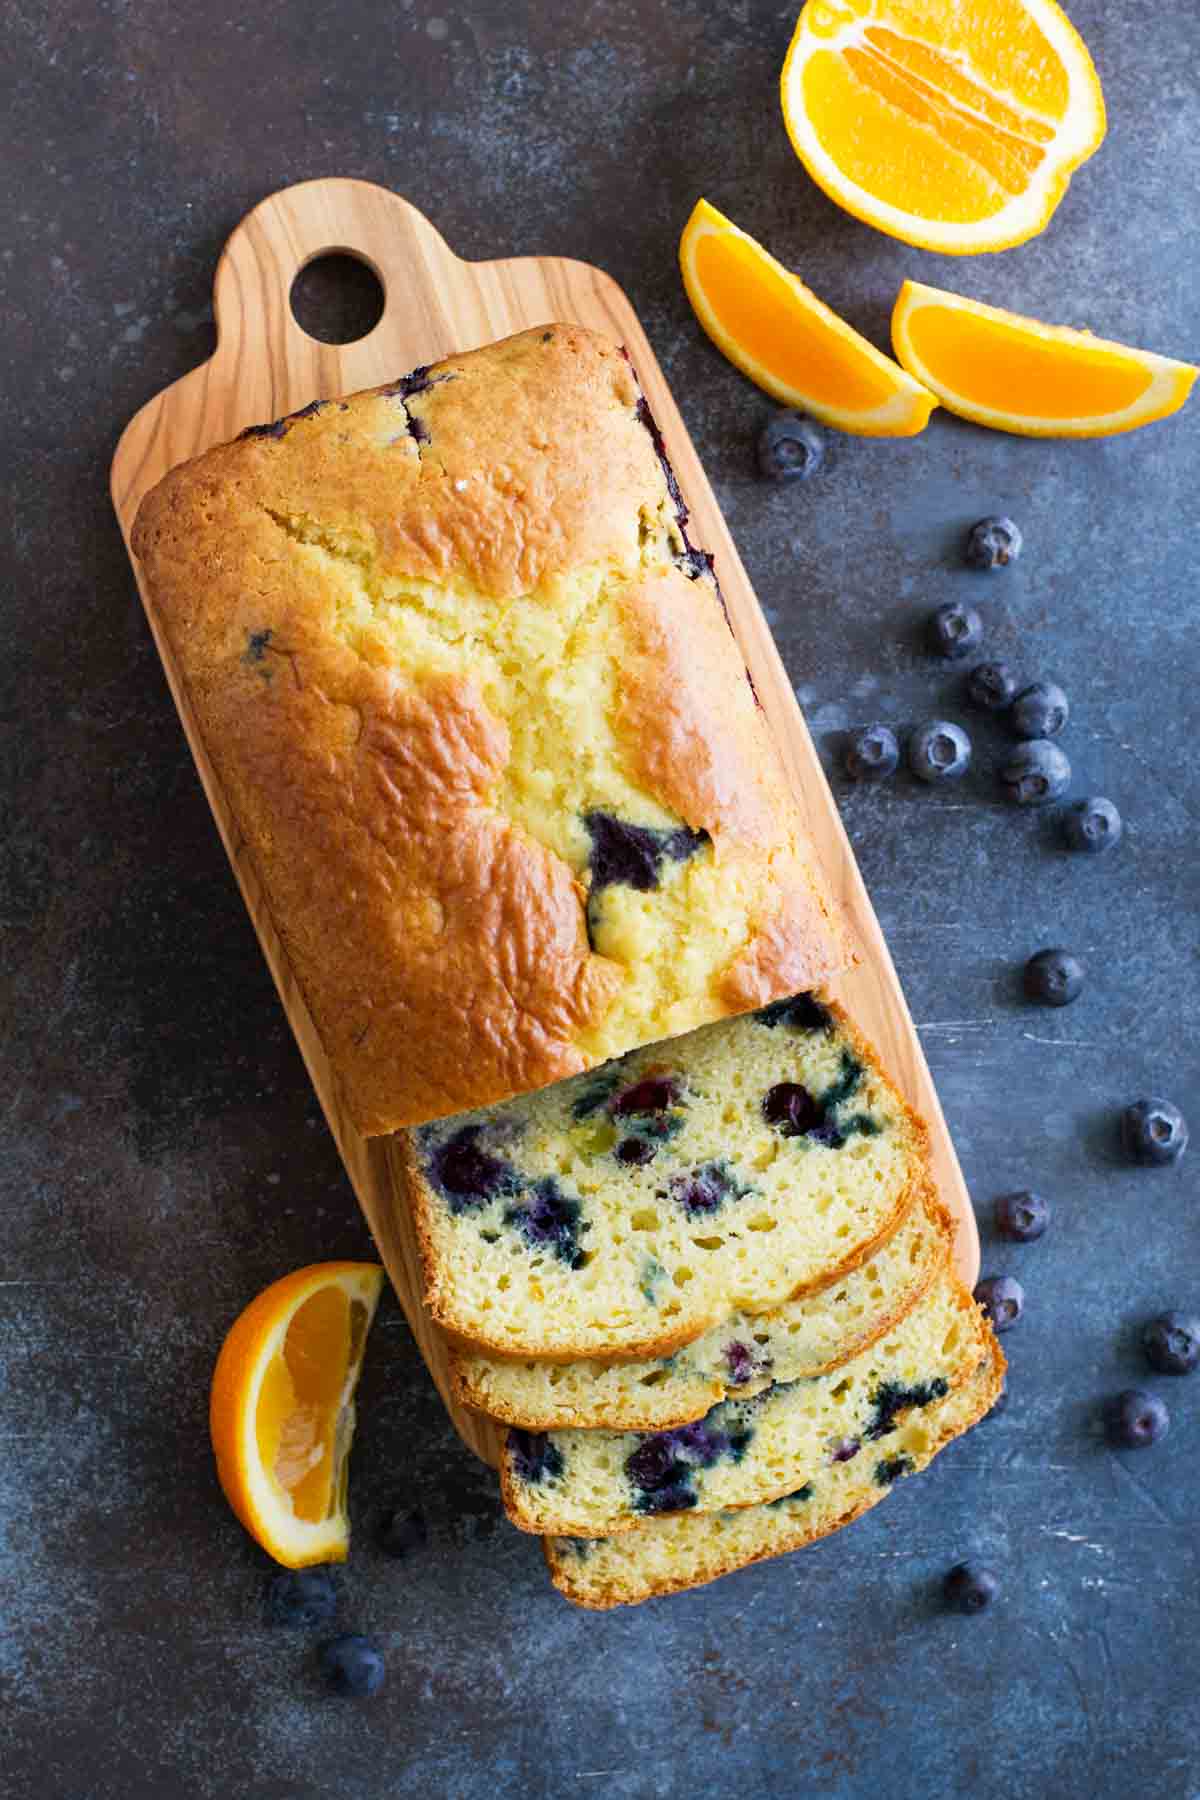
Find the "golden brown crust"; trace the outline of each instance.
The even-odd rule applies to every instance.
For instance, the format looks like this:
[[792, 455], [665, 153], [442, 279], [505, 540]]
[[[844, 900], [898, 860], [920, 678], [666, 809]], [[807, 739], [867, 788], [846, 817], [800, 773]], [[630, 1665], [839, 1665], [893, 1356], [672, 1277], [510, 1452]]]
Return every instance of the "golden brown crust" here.
[[[583, 1609], [601, 1611], [699, 1587], [753, 1564], [795, 1551], [851, 1524], [887, 1496], [891, 1489], [878, 1488], [865, 1495], [860, 1502], [817, 1530], [796, 1521], [781, 1521], [779, 1533], [770, 1544], [748, 1555], [714, 1559], [712, 1563], [677, 1576], [650, 1577], [634, 1591], [615, 1585], [596, 1594], [572, 1585], [568, 1570], [554, 1548], [556, 1540], [544, 1537], [541, 1542], [553, 1585], [570, 1601]], [[968, 1418], [944, 1430], [932, 1447], [922, 1467], [973, 1426], [992, 1408], [1001, 1388], [1006, 1362], [997, 1340], [988, 1333], [989, 1360], [978, 1376]], [[654, 1530], [652, 1522], [639, 1529]]]
[[777, 761], [747, 679], [731, 681], [730, 632], [714, 587], [693, 582], [677, 569], [666, 569], [630, 585], [621, 593], [620, 616], [627, 644], [617, 714], [619, 730], [636, 773], [652, 792], [694, 829], [703, 828], [728, 844], [779, 845], [782, 808]]
[[[451, 1342], [447, 1353], [451, 1387], [459, 1404], [505, 1425], [529, 1431], [588, 1428], [651, 1431], [673, 1429], [701, 1418], [732, 1391], [714, 1376], [684, 1409], [665, 1414], [661, 1408], [641, 1414], [626, 1405], [619, 1420], [598, 1417], [599, 1407], [585, 1415], [549, 1405], [538, 1415], [505, 1401], [505, 1397], [490, 1388], [485, 1397], [462, 1365], [470, 1351]], [[837, 1355], [804, 1371], [804, 1379], [826, 1374], [861, 1354], [900, 1323], [925, 1296], [945, 1266], [953, 1249], [954, 1221], [929, 1182], [920, 1202], [928, 1217], [936, 1242], [917, 1279], [907, 1288], [901, 1301], [874, 1319], [855, 1336], [847, 1336]], [[759, 1390], [745, 1386], [737, 1391], [745, 1396]], [[904, 1228], [904, 1219], [897, 1222], [896, 1233]], [[631, 1359], [613, 1357], [612, 1364]], [[524, 1361], [528, 1358], [496, 1358]]]
[[[508, 730], [471, 680], [427, 670], [418, 680], [390, 663], [386, 636], [366, 626], [353, 643], [342, 626], [354, 593], [392, 581], [429, 581], [500, 604], [530, 593], [582, 568], [606, 568], [617, 583], [643, 579], [642, 531], [672, 507], [653, 440], [638, 412], [637, 380], [621, 350], [594, 333], [556, 325], [445, 361], [418, 382], [337, 400], [173, 469], [141, 504], [132, 540], [211, 757], [351, 1116], [363, 1132], [384, 1133], [552, 1083], [598, 1060], [581, 1045], [603, 1024], [627, 978], [623, 966], [591, 950], [585, 929], [584, 890], [570, 865], [502, 810], [496, 796], [510, 753]], [[757, 718], [717, 747], [710, 727], [723, 659], [727, 687], [747, 688], [729, 633], [705, 661], [698, 732], [721, 767], [720, 798], [688, 768], [674, 777], [649, 750], [656, 790], [692, 794], [695, 829], [744, 834], [740, 784], [754, 797], [762, 867], [793, 844], [793, 810], [780, 777], [772, 800], [756, 768], [772, 756]], [[798, 934], [812, 934], [806, 956], [827, 975], [847, 959], [830, 907], [808, 890], [797, 839]], [[703, 617], [714, 590], [668, 569], [662, 587], [680, 677], [687, 601]], [[741, 1004], [714, 981], [705, 1016], [717, 1017]], [[681, 678], [676, 715], [686, 735], [688, 682]], [[627, 1044], [655, 1037], [658, 1019]]]

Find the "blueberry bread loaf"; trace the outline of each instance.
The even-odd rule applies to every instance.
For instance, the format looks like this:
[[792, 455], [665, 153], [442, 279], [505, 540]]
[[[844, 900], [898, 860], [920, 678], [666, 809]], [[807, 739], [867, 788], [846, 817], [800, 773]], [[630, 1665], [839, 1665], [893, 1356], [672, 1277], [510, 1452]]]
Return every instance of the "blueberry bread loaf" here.
[[577, 327], [553, 325], [453, 358], [380, 389], [313, 405], [172, 470], [141, 505], [132, 542], [192, 711], [352, 1118], [363, 1132], [381, 1134], [542, 1087], [625, 1051], [821, 982], [851, 957], [759, 712], [706, 556], [687, 542], [685, 509], [630, 363], [618, 346]]
[[801, 996], [627, 1055], [592, 1073], [494, 1108], [431, 1124], [397, 1138], [421, 1249], [427, 1306], [437, 1322], [474, 1348], [525, 1358], [659, 1357], [699, 1337], [737, 1310], [758, 1314], [828, 1286], [867, 1259], [924, 1196], [928, 1185], [926, 1131], [884, 1077], [873, 1054], [839, 1008]]
[[881, 1464], [893, 1456], [896, 1432], [908, 1415], [944, 1397], [971, 1377], [987, 1350], [991, 1329], [969, 1293], [948, 1267], [908, 1317], [860, 1356], [822, 1377], [772, 1386], [751, 1399], [726, 1399], [696, 1423], [648, 1436], [599, 1430], [575, 1430], [538, 1434], [508, 1429], [501, 1452], [500, 1475], [505, 1508], [516, 1525], [530, 1532], [600, 1537], [635, 1529], [647, 1518], [682, 1511], [712, 1512], [757, 1504], [793, 1492], [828, 1464], [860, 1457]]
[[990, 1339], [979, 1367], [963, 1385], [908, 1416], [888, 1442], [887, 1452], [821, 1464], [793, 1493], [768, 1503], [710, 1514], [688, 1512], [649, 1521], [636, 1531], [602, 1539], [557, 1537], [544, 1538], [544, 1550], [554, 1584], [571, 1602], [586, 1608], [605, 1609], [699, 1586], [747, 1565], [798, 1549], [849, 1524], [887, 1496], [898, 1481], [925, 1468], [942, 1449], [976, 1423], [993, 1406], [1003, 1381], [1004, 1359], [994, 1339]]
[[823, 1374], [858, 1356], [909, 1313], [949, 1259], [953, 1222], [931, 1192], [867, 1262], [822, 1291], [758, 1315], [737, 1312], [669, 1357], [626, 1361], [515, 1361], [450, 1347], [450, 1372], [461, 1403], [532, 1432], [574, 1427], [642, 1431], [662, 1430], [699, 1419], [726, 1396], [751, 1396], [775, 1382], [788, 1382]]

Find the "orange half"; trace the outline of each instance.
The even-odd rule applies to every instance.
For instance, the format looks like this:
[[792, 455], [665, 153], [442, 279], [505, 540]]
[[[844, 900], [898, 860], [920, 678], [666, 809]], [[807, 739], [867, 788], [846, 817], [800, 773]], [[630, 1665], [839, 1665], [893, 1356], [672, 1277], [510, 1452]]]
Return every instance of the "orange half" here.
[[221, 1486], [238, 1519], [272, 1557], [289, 1568], [345, 1559], [349, 1543], [346, 1491], [349, 1452], [354, 1430], [354, 1399], [367, 1333], [381, 1293], [384, 1271], [375, 1264], [332, 1261], [303, 1268], [269, 1286], [238, 1317], [222, 1345], [214, 1373], [210, 1399], [210, 1428]]
[[923, 429], [936, 402], [932, 394], [846, 324], [791, 272], [704, 199], [699, 200], [681, 237], [680, 260], [685, 289], [701, 325], [720, 350], [748, 377], [776, 399], [844, 432], [873, 436], [911, 436]]
[[810, 0], [800, 15], [781, 75], [781, 102], [792, 145], [811, 176], [837, 204], [878, 229], [919, 247], [954, 254], [996, 250], [1026, 241], [1044, 228], [1065, 193], [1073, 171], [1099, 147], [1106, 129], [1101, 87], [1085, 43], [1053, 0]]
[[1199, 371], [1192, 365], [1095, 337], [1090, 332], [1051, 325], [908, 280], [900, 290], [892, 317], [892, 340], [898, 359], [910, 373], [933, 391], [948, 410], [977, 423], [1021, 435], [1041, 437], [1101, 437], [1130, 431], [1180, 410]]

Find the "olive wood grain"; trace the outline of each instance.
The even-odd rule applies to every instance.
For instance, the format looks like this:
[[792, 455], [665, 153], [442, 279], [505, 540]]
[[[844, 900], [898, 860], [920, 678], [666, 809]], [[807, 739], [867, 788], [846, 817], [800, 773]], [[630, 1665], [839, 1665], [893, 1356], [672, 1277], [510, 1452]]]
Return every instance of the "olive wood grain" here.
[[[971, 1206], [927, 1067], [889, 955], [793, 691], [741, 562], [651, 349], [626, 296], [604, 272], [578, 261], [542, 256], [470, 264], [457, 257], [423, 215], [393, 192], [361, 180], [322, 179], [293, 186], [262, 201], [234, 230], [219, 261], [213, 289], [218, 345], [212, 358], [142, 407], [120, 439], [112, 467], [112, 498], [127, 545], [139, 501], [168, 468], [255, 423], [269, 421], [313, 401], [384, 383], [414, 367], [542, 323], [564, 320], [596, 328], [628, 347], [694, 519], [694, 540], [712, 552], [733, 625], [813, 839], [861, 946], [862, 962], [839, 986], [839, 995], [877, 1046], [889, 1073], [930, 1124], [939, 1190], [958, 1220], [957, 1261], [970, 1284], [978, 1277], [978, 1242]], [[347, 1171], [426, 1362], [463, 1438], [485, 1461], [497, 1460], [493, 1426], [456, 1405], [450, 1396], [444, 1340], [422, 1309], [416, 1248], [390, 1140], [361, 1138], [341, 1113], [331, 1073], [194, 721], [159, 623], [143, 589], [147, 615], [202, 783], [284, 1006]], [[306, 263], [333, 251], [357, 255], [377, 273], [385, 293], [384, 313], [369, 335], [351, 344], [327, 345], [310, 338], [295, 321], [289, 301], [293, 280]]]

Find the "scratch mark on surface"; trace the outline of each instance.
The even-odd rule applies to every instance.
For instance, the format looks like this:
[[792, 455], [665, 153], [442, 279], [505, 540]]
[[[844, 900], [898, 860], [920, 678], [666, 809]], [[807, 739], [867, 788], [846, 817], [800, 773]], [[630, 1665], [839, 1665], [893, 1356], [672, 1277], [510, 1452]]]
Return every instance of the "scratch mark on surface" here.
[[1082, 1545], [1100, 1555], [1110, 1555], [1108, 1548], [1092, 1541], [1082, 1534], [1075, 1534], [1065, 1530], [1041, 1526], [1041, 1531], [1046, 1535], [1075, 1544]]
[[948, 1031], [993, 1029], [997, 1022], [994, 1018], [993, 1019], [937, 1021], [917, 1023], [917, 1031], [943, 1032]]
[[1042, 1037], [1027, 1031], [1022, 1031], [1022, 1037], [1031, 1042], [1058, 1047], [1066, 1047], [1096, 1049], [1105, 1047], [1097, 1043], [1079, 1040], [1064, 1040]]
[[1171, 1525], [1175, 1523], [1155, 1495], [1122, 1459], [1112, 1458], [1112, 1465], [1115, 1471], [1132, 1486], [1135, 1491], [1144, 1501], [1157, 1518], [1165, 1524]]

